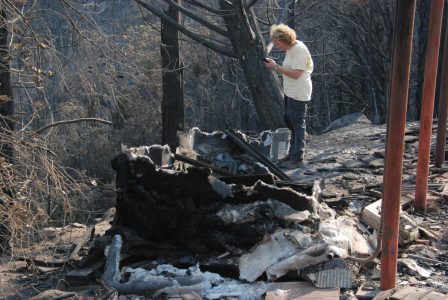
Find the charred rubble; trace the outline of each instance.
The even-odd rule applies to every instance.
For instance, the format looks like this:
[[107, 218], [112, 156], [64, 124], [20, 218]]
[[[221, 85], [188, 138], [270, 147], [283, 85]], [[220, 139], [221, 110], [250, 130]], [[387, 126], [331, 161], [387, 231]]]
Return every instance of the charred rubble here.
[[[32, 258], [22, 258], [30, 270], [46, 275], [45, 288], [48, 283], [60, 285], [55, 272], [63, 273], [69, 292], [46, 290], [41, 294], [65, 297], [94, 294], [99, 299], [115, 299], [117, 295], [143, 299], [275, 299], [296, 296], [298, 292], [311, 293], [315, 299], [370, 299], [383, 293], [378, 290], [380, 275], [378, 252], [382, 233], [381, 218], [381, 196], [384, 150], [384, 128], [359, 124], [339, 131], [337, 135], [312, 136], [305, 167], [289, 170], [285, 174], [271, 165], [266, 159], [269, 136], [260, 142], [236, 133], [220, 132], [208, 134], [195, 130], [184, 136], [175, 153], [162, 146], [125, 148], [115, 161], [121, 180], [117, 195], [120, 213], [115, 206], [89, 225], [75, 223], [62, 227], [46, 227], [43, 232], [48, 238]], [[446, 167], [432, 170], [429, 192], [430, 201], [426, 215], [414, 210], [412, 203], [415, 180], [415, 151], [418, 132], [412, 123], [407, 128], [401, 210], [398, 268], [399, 289], [392, 298], [403, 299], [400, 295], [441, 298], [446, 291], [447, 245], [446, 217], [448, 176]], [[192, 225], [194, 233], [181, 227], [190, 226], [185, 217], [188, 213], [194, 219], [214, 220], [213, 228], [204, 220]], [[84, 285], [84, 291], [72, 293], [72, 287]], [[243, 235], [246, 227], [256, 233]], [[96, 288], [90, 288], [93, 282], [102, 283]], [[159, 215], [166, 211], [166, 219], [160, 219]], [[139, 209], [132, 208], [140, 200]], [[137, 191], [136, 196], [128, 191]]]
[[155, 243], [168, 243], [172, 246], [190, 250], [194, 252], [205, 253], [213, 251], [225, 251], [232, 248], [240, 248], [247, 251], [255, 244], [263, 239], [265, 233], [273, 233], [276, 228], [293, 228], [298, 226], [293, 220], [282, 219], [276, 210], [281, 209], [286, 210], [291, 208], [301, 211], [315, 212], [315, 204], [312, 197], [297, 192], [289, 188], [277, 188], [260, 180], [250, 187], [239, 184], [227, 184], [211, 174], [210, 170], [192, 167], [185, 171], [158, 168], [148, 156], [131, 153], [137, 149], [133, 149], [119, 155], [114, 161], [114, 168], [117, 172], [117, 209], [116, 226], [132, 228], [138, 235]]
[[[114, 257], [109, 257], [103, 279], [109, 286], [125, 293], [132, 286], [145, 286], [139, 279], [129, 280], [127, 285], [122, 283], [126, 275], [119, 272], [117, 263], [121, 252], [131, 254], [151, 253], [156, 258], [171, 256], [173, 266], [187, 255], [195, 259], [189, 260], [190, 266], [197, 264], [202, 267], [212, 258], [220, 266], [230, 265], [238, 270], [236, 277], [246, 282], [254, 282], [265, 275], [268, 280], [276, 280], [291, 271], [297, 271], [336, 258], [345, 258], [351, 255], [368, 255], [372, 252], [363, 236], [357, 232], [355, 222], [347, 218], [337, 218], [333, 210], [323, 203], [319, 203], [320, 181], [316, 180], [312, 186], [286, 181], [287, 176], [261, 157], [261, 152], [247, 142], [247, 137], [233, 132], [206, 134], [194, 128], [189, 134], [180, 137], [180, 144], [175, 154], [166, 146], [155, 145], [147, 147], [126, 148], [113, 160], [112, 165], [117, 174], [116, 180], [117, 190], [116, 215], [108, 235], [112, 241]], [[183, 285], [163, 278], [161, 282], [153, 280], [154, 286], [146, 294], [154, 294], [156, 289], [174, 288]], [[185, 282], [203, 286], [205, 282], [190, 278]], [[130, 236], [137, 236], [145, 242], [132, 243]]]
[[[113, 160], [112, 165], [116, 172], [117, 198], [115, 228], [125, 227], [134, 230], [138, 235], [152, 243], [200, 253], [223, 252], [233, 249], [247, 251], [266, 236], [279, 228], [297, 228], [301, 226], [296, 220], [282, 217], [294, 211], [316, 213], [317, 199], [287, 187], [277, 187], [257, 179], [249, 186], [237, 183], [227, 183], [229, 176], [218, 176], [208, 168], [196, 167], [175, 160], [168, 147], [155, 146], [126, 149]], [[181, 145], [182, 153], [193, 157], [197, 160], [201, 153], [210, 162], [221, 161], [213, 165], [220, 167], [225, 163], [235, 164], [234, 168], [239, 168], [243, 174], [235, 174], [243, 176], [249, 171], [256, 172], [274, 177], [267, 169], [249, 157], [244, 155], [243, 151], [224, 138], [222, 132], [207, 136], [195, 130], [194, 135], [196, 142], [187, 154], [185, 145]]]

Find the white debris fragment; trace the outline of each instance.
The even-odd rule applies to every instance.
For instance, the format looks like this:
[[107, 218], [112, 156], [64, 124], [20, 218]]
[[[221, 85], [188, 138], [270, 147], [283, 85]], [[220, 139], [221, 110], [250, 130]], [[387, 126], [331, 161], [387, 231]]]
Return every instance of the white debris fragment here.
[[232, 197], [233, 196], [232, 191], [232, 184], [227, 184], [224, 182], [215, 177], [210, 175], [208, 178], [208, 180], [212, 187], [223, 199], [228, 197]]

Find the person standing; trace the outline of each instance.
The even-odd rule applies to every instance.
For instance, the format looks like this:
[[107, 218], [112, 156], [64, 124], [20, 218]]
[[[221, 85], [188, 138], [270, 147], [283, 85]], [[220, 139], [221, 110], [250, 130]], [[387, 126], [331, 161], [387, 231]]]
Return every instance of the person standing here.
[[277, 64], [272, 58], [266, 58], [265, 63], [267, 68], [277, 71], [283, 75], [283, 85], [285, 104], [285, 120], [287, 125], [291, 132], [290, 145], [288, 155], [279, 161], [284, 165], [291, 167], [299, 166], [303, 164], [305, 145], [306, 123], [306, 111], [308, 102], [311, 100], [312, 88], [311, 72], [313, 72], [314, 64], [310, 52], [304, 43], [297, 39], [295, 31], [285, 24], [279, 24], [271, 26], [270, 33], [270, 38], [275, 47], [286, 52], [282, 65]]

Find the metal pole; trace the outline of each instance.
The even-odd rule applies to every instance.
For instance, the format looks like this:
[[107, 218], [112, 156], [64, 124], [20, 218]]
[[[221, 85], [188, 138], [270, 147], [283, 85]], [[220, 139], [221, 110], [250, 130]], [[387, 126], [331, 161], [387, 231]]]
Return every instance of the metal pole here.
[[435, 158], [435, 166], [440, 168], [443, 164], [445, 159], [446, 132], [447, 121], [448, 115], [448, 18], [446, 18], [446, 24], [444, 46], [444, 52], [442, 64], [440, 87], [439, 103], [438, 116], [437, 139]]
[[427, 44], [425, 58], [425, 68], [423, 88], [423, 95], [421, 107], [420, 124], [419, 143], [416, 182], [415, 205], [417, 209], [422, 210], [426, 209], [429, 167], [430, 152], [432, 132], [432, 126], [434, 107], [435, 90], [436, 84], [438, 61], [443, 13], [444, 0], [431, 0], [431, 6]]
[[383, 178], [382, 225], [383, 230], [381, 258], [381, 269], [380, 288], [386, 290], [395, 287], [397, 267], [399, 224], [401, 185], [403, 152], [408, 93], [410, 73], [410, 68], [412, 44], [412, 33], [414, 24], [415, 6], [416, 0], [397, 0], [396, 5], [396, 16], [394, 34], [394, 44], [392, 66], [391, 89], [389, 106], [387, 132], [385, 173]]

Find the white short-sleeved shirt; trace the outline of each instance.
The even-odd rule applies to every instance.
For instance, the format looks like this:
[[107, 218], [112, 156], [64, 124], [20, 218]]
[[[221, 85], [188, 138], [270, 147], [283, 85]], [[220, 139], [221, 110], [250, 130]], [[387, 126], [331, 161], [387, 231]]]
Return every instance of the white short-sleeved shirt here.
[[312, 89], [311, 73], [313, 72], [313, 61], [310, 53], [308, 49], [304, 43], [297, 40], [295, 44], [288, 50], [286, 51], [286, 55], [284, 60], [282, 66], [293, 69], [303, 70], [303, 72], [298, 79], [294, 79], [283, 74], [283, 83], [284, 91], [285, 95], [291, 98], [302, 101], [308, 101], [311, 99]]

